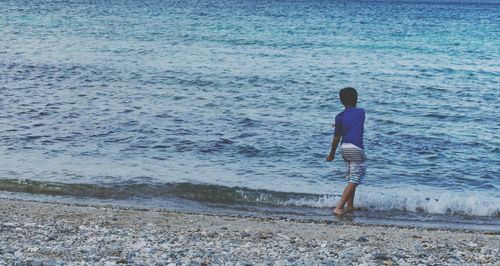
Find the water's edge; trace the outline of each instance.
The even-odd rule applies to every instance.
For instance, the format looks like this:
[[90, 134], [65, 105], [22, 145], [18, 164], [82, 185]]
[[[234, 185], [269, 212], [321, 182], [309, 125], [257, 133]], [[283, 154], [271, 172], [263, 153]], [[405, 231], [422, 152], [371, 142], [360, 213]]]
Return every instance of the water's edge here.
[[494, 235], [500, 234], [500, 226], [496, 225], [460, 224], [448, 224], [441, 222], [437, 222], [413, 220], [404, 221], [390, 220], [384, 220], [366, 217], [362, 219], [349, 216], [343, 218], [314, 216], [302, 216], [287, 214], [273, 215], [267, 212], [262, 212], [236, 209], [222, 209], [214, 206], [210, 207], [206, 206], [202, 208], [196, 204], [184, 202], [186, 205], [182, 206], [175, 199], [170, 206], [156, 207], [147, 206], [136, 201], [119, 201], [115, 200], [111, 201], [77, 198], [72, 198], [57, 196], [35, 195], [20, 193], [0, 192], [0, 201], [4, 200], [43, 203], [70, 206], [120, 209], [138, 211], [164, 211], [187, 214], [204, 215], [210, 215], [222, 217], [249, 218], [255, 218], [267, 220], [285, 220], [291, 222], [333, 224], [340, 225], [345, 224], [367, 226], [378, 226], [404, 228], [411, 228], [427, 230], [443, 230], [461, 232], [479, 232]]
[[498, 213], [492, 216], [473, 216], [455, 213], [437, 214], [394, 209], [384, 210], [377, 210], [362, 208], [354, 213], [340, 218], [332, 216], [330, 207], [301, 205], [297, 202], [318, 201], [325, 195], [319, 195], [236, 188], [203, 184], [130, 184], [111, 184], [105, 185], [83, 184], [42, 183], [29, 180], [0, 180], [0, 199], [8, 199], [54, 203], [97, 206], [111, 206], [125, 208], [172, 211], [186, 213], [209, 214], [225, 216], [244, 216], [265, 218], [328, 223], [347, 223], [371, 225], [386, 225], [407, 227], [500, 232], [500, 222]]

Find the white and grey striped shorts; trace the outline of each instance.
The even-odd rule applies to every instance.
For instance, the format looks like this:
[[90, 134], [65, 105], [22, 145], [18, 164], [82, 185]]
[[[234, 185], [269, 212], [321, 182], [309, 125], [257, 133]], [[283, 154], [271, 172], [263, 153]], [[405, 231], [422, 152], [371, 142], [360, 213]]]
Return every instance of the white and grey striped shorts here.
[[364, 150], [350, 143], [345, 143], [341, 145], [341, 153], [343, 158], [346, 163], [347, 168], [347, 172], [345, 178], [349, 183], [359, 184], [363, 183], [363, 181], [366, 171], [366, 167], [365, 163], [366, 159], [365, 155]]

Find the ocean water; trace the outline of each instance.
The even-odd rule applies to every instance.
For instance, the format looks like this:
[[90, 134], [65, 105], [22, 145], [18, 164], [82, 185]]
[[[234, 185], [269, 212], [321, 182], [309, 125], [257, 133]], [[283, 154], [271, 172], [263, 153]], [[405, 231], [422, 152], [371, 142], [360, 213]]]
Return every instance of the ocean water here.
[[353, 218], [370, 217], [390, 223], [387, 217], [395, 215], [415, 221], [438, 220], [443, 223], [487, 224], [496, 230], [500, 230], [500, 27], [500, 1], [353, 1], [229, 0], [33, 1], [0, 1], [0, 191], [6, 195], [30, 195], [146, 203], [155, 201], [158, 206], [177, 200], [226, 209], [250, 209], [256, 212], [314, 214], [326, 219], [343, 190], [345, 167], [340, 155], [330, 164], [324, 160], [330, 148], [333, 118], [343, 108], [338, 99], [338, 89], [352, 85], [360, 93], [358, 106], [366, 110], [365, 141], [368, 169], [364, 184], [358, 188], [355, 203], [364, 210]]

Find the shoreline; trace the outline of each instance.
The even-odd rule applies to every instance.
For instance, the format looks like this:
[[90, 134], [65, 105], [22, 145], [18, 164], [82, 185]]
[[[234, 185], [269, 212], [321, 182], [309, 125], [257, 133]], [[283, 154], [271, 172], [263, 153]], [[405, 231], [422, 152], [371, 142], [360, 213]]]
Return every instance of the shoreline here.
[[230, 263], [235, 265], [256, 264], [292, 265], [299, 264], [311, 265], [320, 264], [387, 264], [497, 264], [499, 255], [500, 237], [499, 232], [483, 232], [451, 229], [433, 229], [380, 225], [367, 225], [337, 222], [333, 223], [302, 221], [291, 221], [287, 219], [230, 216], [119, 207], [115, 206], [90, 206], [71, 204], [28, 201], [13, 199], [0, 199], [0, 265], [22, 263], [37, 265], [77, 265], [94, 264], [103, 265], [126, 264], [193, 264], [197, 265]]

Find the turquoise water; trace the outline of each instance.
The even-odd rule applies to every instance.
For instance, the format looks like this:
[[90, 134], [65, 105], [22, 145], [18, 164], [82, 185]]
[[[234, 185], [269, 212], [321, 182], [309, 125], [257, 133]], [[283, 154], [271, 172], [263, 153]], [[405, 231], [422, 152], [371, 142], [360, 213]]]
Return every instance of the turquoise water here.
[[365, 145], [368, 161], [366, 184], [360, 187], [356, 196], [358, 206], [375, 211], [474, 217], [498, 217], [500, 208], [500, 142], [498, 136], [500, 125], [500, 3], [496, 1], [205, 1], [7, 1], [0, 2], [0, 190], [40, 194], [103, 198], [182, 198], [199, 202], [301, 207], [321, 210], [335, 204], [345, 184], [342, 177], [345, 171], [341, 156], [333, 163], [324, 162], [331, 140], [333, 117], [343, 109], [337, 98], [338, 89], [353, 85], [360, 93], [359, 106], [367, 110]]

